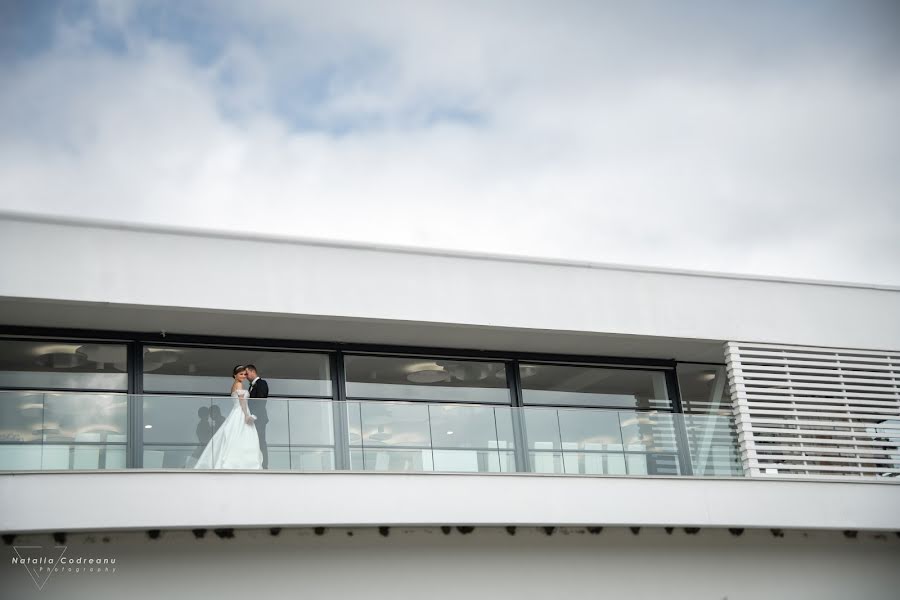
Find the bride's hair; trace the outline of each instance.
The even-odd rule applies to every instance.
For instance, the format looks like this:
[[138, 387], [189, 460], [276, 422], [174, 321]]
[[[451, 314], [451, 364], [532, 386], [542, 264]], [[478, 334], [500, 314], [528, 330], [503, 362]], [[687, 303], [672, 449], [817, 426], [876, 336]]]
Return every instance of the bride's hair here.
[[234, 377], [240, 372], [246, 369], [244, 365], [238, 365], [234, 367], [232, 375]]

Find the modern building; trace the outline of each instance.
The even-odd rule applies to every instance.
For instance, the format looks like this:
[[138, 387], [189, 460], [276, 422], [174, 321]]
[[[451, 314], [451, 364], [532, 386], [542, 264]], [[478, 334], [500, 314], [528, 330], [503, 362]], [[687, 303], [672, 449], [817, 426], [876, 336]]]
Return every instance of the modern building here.
[[[55, 219], [6, 214], [0, 218], [0, 519], [6, 563], [0, 571], [5, 597], [153, 597], [441, 598], [898, 598], [900, 582], [900, 288], [631, 267]], [[196, 470], [197, 457], [230, 409], [231, 368], [253, 362], [267, 381], [266, 469], [255, 471]]]

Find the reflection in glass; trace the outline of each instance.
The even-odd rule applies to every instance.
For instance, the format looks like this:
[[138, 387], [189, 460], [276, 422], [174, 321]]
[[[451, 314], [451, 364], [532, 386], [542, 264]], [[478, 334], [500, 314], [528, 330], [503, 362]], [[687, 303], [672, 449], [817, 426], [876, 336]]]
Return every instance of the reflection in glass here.
[[170, 445], [148, 444], [144, 446], [143, 455], [143, 468], [147, 469], [164, 468], [191, 468], [203, 450], [203, 446], [187, 444], [181, 445]]
[[679, 363], [677, 367], [678, 382], [685, 413], [700, 414], [731, 414], [731, 404], [728, 395], [728, 385], [726, 371], [724, 365], [718, 365], [683, 363]]
[[40, 470], [42, 462], [42, 444], [38, 443], [32, 444], [0, 444], [0, 470]]
[[43, 393], [25, 392], [1, 392], [0, 397], [0, 442], [22, 442], [39, 441], [43, 439], [44, 397]]
[[619, 421], [619, 414], [615, 411], [562, 409], [557, 411], [560, 435], [563, 449], [570, 450], [623, 451], [622, 432]]
[[620, 453], [595, 452], [601, 448], [588, 443], [584, 449], [592, 452], [567, 452], [564, 456], [564, 473], [569, 474], [608, 475], [627, 475], [625, 455]]
[[743, 474], [736, 426], [733, 418], [728, 379], [724, 365], [680, 363], [677, 368], [678, 379], [685, 413], [684, 420], [694, 475], [712, 475], [731, 476]]
[[668, 413], [655, 413], [590, 409], [532, 407], [521, 409], [528, 443], [528, 459], [531, 470], [538, 473], [593, 474], [623, 475], [628, 474], [678, 474], [678, 469], [674, 414]]
[[506, 472], [515, 470], [514, 440], [511, 407], [504, 407], [439, 404], [401, 403], [377, 401], [366, 402], [348, 401], [347, 408], [349, 442], [351, 449], [351, 468], [359, 470], [399, 471], [492, 472]]
[[560, 435], [558, 410], [550, 408], [525, 408], [521, 409], [524, 420], [525, 429], [527, 433], [526, 437], [529, 449], [547, 451], [560, 450], [562, 441]]
[[235, 365], [252, 363], [257, 366], [260, 376], [268, 382], [271, 396], [332, 396], [329, 357], [324, 354], [262, 351], [247, 349], [220, 349], [185, 347], [146, 347], [143, 355], [145, 391], [218, 394], [227, 394], [232, 383], [231, 370]]
[[610, 407], [653, 409], [667, 409], [671, 407], [667, 389], [665, 373], [660, 371], [538, 364], [520, 364], [523, 401], [526, 405], [544, 405]]
[[[275, 443], [283, 443], [325, 446], [334, 446], [333, 406], [331, 402], [311, 401], [282, 401], [287, 410], [287, 418], [285, 423], [289, 424], [289, 440], [280, 439]], [[270, 428], [273, 423], [273, 417], [270, 409]]]
[[709, 476], [742, 476], [743, 472], [736, 425], [733, 417], [720, 415], [686, 414], [684, 419], [694, 475]]
[[302, 471], [329, 471], [335, 469], [335, 461], [334, 450], [331, 448], [292, 448], [290, 451], [290, 469]]
[[363, 445], [370, 446], [402, 446], [431, 447], [431, 440], [428, 411], [428, 406], [423, 404], [408, 404], [377, 402], [359, 402], [362, 426], [361, 435]]
[[[234, 407], [233, 399], [225, 397], [189, 396], [158, 396], [146, 395], [141, 397], [144, 422], [143, 437], [145, 468], [193, 468], [209, 440]], [[334, 470], [335, 458], [332, 402], [324, 400], [269, 398], [267, 406], [270, 421], [267, 428], [267, 444], [270, 469], [319, 470]]]
[[677, 452], [677, 447], [674, 415], [669, 413], [647, 413], [631, 411], [619, 411], [619, 417], [625, 451], [656, 452]]
[[328, 448], [273, 446], [269, 445], [269, 469], [304, 471], [330, 471], [335, 469], [334, 448]]
[[0, 392], [0, 469], [10, 470], [43, 469], [108, 469], [125, 467], [125, 446], [127, 439], [127, 396], [115, 394], [72, 394], [68, 393]]
[[232, 400], [228, 398], [216, 398], [201, 396], [143, 396], [143, 423], [144, 427], [143, 438], [144, 444], [184, 444], [205, 445], [216, 430], [223, 422], [232, 408]]
[[126, 346], [121, 344], [71, 343], [65, 342], [0, 340], [0, 387], [39, 389], [88, 389], [126, 391], [128, 383]]
[[380, 398], [402, 400], [429, 400], [455, 402], [510, 403], [510, 395], [507, 387], [505, 365], [497, 362], [484, 362], [435, 358], [418, 358], [367, 356], [345, 356], [346, 396], [354, 398]]
[[0, 470], [86, 470], [109, 469], [125, 469], [126, 444], [48, 444], [34, 443], [32, 444], [0, 444]]
[[434, 471], [434, 467], [431, 450], [401, 449], [381, 449], [377, 450], [363, 449], [362, 454], [362, 462], [364, 470], [377, 471], [393, 471], [397, 472], [408, 471], [416, 472], [429, 471]]
[[125, 436], [127, 429], [127, 396], [111, 394], [71, 394], [45, 393], [44, 400], [43, 435], [45, 441], [51, 442], [64, 441], [85, 442], [97, 442], [106, 441], [109, 436]]
[[[696, 475], [743, 475], [736, 450], [732, 416], [700, 414], [678, 415], [665, 412], [587, 408], [513, 407], [506, 406], [418, 402], [362, 401], [333, 402], [326, 400], [270, 398], [270, 468], [306, 471], [334, 470], [341, 448], [336, 448], [335, 423], [346, 427], [351, 469], [387, 471], [508, 472], [516, 470], [516, 439], [525, 442], [522, 455], [531, 471], [542, 473], [601, 475], [678, 475], [680, 453], [689, 457]], [[127, 396], [119, 394], [0, 392], [0, 468], [7, 470], [40, 469], [110, 469], [125, 467]], [[145, 396], [134, 397], [143, 415], [142, 439], [144, 468], [190, 468], [233, 407], [233, 399], [222, 396]], [[687, 433], [688, 449], [682, 447], [681, 419]], [[711, 430], [715, 434], [708, 445], [697, 444]], [[727, 431], [720, 444], [715, 436]]]
[[430, 405], [429, 412], [434, 448], [512, 448], [514, 444], [511, 413], [512, 409], [506, 407], [453, 405]]

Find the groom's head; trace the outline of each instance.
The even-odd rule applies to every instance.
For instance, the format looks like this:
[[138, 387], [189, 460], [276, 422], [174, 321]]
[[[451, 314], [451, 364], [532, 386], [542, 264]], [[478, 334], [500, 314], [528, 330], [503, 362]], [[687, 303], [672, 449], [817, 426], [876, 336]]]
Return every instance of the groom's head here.
[[255, 365], [250, 364], [245, 366], [246, 375], [248, 380], [252, 382], [258, 375]]

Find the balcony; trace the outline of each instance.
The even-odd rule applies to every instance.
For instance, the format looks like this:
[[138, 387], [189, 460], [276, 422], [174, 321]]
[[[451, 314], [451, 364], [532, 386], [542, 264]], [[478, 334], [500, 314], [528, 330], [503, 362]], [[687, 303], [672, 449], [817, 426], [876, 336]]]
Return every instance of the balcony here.
[[[667, 411], [584, 408], [515, 407], [486, 404], [413, 401], [343, 401], [288, 398], [268, 398], [266, 435], [269, 470], [318, 472], [351, 471], [475, 473], [534, 473], [575, 475], [743, 477], [733, 418], [725, 415], [672, 413]], [[232, 409], [231, 397], [37, 392], [0, 392], [0, 471], [45, 470], [192, 469], [208, 441]]]

